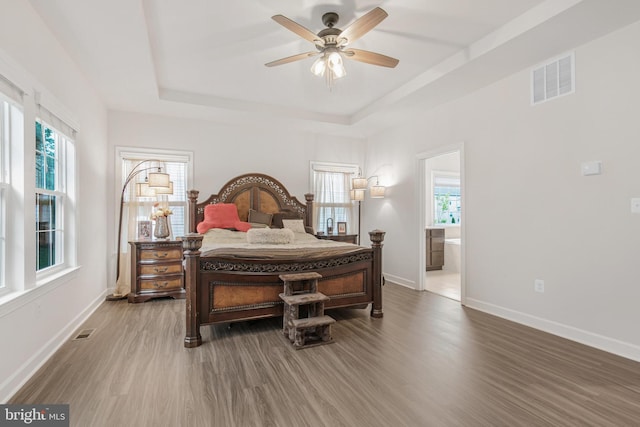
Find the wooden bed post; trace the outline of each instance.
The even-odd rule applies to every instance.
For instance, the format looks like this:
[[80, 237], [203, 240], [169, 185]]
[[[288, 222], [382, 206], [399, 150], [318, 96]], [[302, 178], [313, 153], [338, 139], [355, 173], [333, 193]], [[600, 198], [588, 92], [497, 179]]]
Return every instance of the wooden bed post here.
[[307, 193], [303, 196], [305, 196], [306, 204], [306, 216], [305, 220], [306, 226], [313, 227], [313, 206], [314, 194], [308, 193]]
[[378, 318], [383, 318], [382, 303], [382, 249], [385, 232], [377, 229], [369, 232], [371, 243], [372, 241], [373, 255], [373, 301], [371, 309], [371, 317]]
[[196, 233], [189, 233], [182, 237], [185, 261], [186, 313], [186, 333], [184, 341], [184, 346], [188, 348], [196, 347], [202, 344], [202, 338], [200, 332], [200, 314], [198, 310], [199, 305], [197, 288], [198, 284], [198, 273], [200, 257], [201, 253], [199, 249], [201, 248], [203, 236]]
[[196, 205], [199, 192], [198, 190], [192, 190], [187, 190], [188, 200], [189, 198], [188, 206], [189, 218], [188, 229], [189, 233], [196, 233], [196, 218], [197, 210]]

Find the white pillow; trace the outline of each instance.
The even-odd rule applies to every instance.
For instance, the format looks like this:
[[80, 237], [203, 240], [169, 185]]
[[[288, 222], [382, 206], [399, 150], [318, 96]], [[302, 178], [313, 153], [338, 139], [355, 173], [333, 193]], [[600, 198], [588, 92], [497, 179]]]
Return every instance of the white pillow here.
[[289, 229], [296, 233], [304, 233], [306, 232], [303, 220], [301, 219], [283, 219], [282, 221], [284, 230], [285, 229]]

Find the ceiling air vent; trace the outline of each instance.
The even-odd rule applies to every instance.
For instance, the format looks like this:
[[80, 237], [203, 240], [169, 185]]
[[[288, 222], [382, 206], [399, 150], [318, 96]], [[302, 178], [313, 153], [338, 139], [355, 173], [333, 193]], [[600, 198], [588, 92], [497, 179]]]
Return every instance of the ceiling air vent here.
[[574, 53], [570, 53], [562, 56], [532, 70], [531, 75], [531, 93], [533, 105], [564, 95], [570, 94], [575, 91], [575, 80]]

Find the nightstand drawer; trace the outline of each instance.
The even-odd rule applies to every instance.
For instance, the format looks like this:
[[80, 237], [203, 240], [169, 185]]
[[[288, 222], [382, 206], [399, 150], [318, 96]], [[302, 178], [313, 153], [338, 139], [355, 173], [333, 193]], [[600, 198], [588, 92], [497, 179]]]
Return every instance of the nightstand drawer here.
[[156, 263], [154, 264], [140, 264], [140, 275], [150, 275], [169, 274], [182, 273], [182, 263], [171, 263], [173, 264], [166, 263], [164, 264]]
[[171, 260], [182, 259], [182, 248], [168, 248], [166, 249], [144, 249], [140, 250], [140, 255], [139, 257], [140, 261], [157, 260]]
[[156, 291], [160, 290], [164, 290], [177, 289], [182, 288], [182, 276], [171, 276], [167, 277], [163, 277], [151, 279], [139, 279], [140, 288], [142, 291], [149, 290]]

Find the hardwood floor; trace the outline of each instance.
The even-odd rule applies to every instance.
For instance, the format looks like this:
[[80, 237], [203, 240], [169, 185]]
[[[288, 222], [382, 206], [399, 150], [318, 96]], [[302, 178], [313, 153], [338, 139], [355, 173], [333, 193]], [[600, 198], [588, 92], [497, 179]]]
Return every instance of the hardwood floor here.
[[206, 327], [202, 329], [204, 344], [196, 349], [184, 349], [184, 300], [158, 300], [132, 305], [125, 301], [105, 302], [80, 329], [97, 328], [89, 339], [67, 342], [13, 398], [10, 403], [70, 403], [71, 426], [511, 426], [636, 426], [640, 424], [640, 364], [460, 306], [456, 301], [427, 292], [421, 293], [388, 283], [384, 288], [384, 319], [370, 319], [367, 310], [336, 310], [329, 312], [337, 321], [331, 332], [336, 343], [297, 351], [282, 337], [280, 319]]

